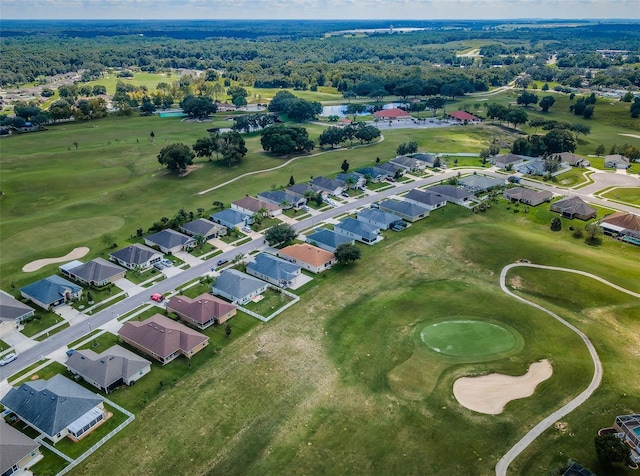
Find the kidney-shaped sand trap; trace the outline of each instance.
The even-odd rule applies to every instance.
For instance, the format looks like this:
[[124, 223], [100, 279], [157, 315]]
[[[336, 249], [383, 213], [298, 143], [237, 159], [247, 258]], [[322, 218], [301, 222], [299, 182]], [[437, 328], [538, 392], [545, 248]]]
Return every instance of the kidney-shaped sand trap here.
[[453, 392], [455, 397], [461, 405], [471, 410], [481, 413], [493, 415], [502, 413], [508, 401], [532, 396], [538, 384], [550, 378], [553, 371], [550, 362], [545, 359], [541, 361], [531, 364], [527, 373], [522, 376], [512, 376], [501, 374], [493, 374], [477, 377], [464, 377], [457, 380], [453, 386]]

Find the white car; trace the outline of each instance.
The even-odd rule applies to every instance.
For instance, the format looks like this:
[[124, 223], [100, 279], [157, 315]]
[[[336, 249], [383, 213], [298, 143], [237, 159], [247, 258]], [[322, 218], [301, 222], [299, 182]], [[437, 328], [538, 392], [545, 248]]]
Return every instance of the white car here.
[[17, 354], [13, 353], [9, 353], [11, 354], [8, 354], [1, 359], [0, 360], [0, 366], [3, 366], [8, 364], [12, 362], [17, 359]]

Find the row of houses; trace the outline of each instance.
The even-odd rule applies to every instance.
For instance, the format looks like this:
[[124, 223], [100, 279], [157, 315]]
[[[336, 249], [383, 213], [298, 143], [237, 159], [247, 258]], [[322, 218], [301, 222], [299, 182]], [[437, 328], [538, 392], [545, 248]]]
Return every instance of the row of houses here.
[[[488, 160], [494, 165], [504, 169], [508, 168], [523, 174], [534, 175], [544, 175], [546, 172], [544, 167], [546, 163], [542, 157], [535, 157], [506, 153], [508, 154], [498, 155]], [[560, 164], [560, 170], [555, 173], [561, 173], [568, 170], [572, 167], [578, 167], [582, 168], [590, 166], [590, 160], [570, 152], [563, 152], [556, 154], [552, 154], [552, 157], [558, 159]], [[625, 169], [630, 166], [630, 160], [626, 157], [618, 154], [604, 156], [604, 168]]]

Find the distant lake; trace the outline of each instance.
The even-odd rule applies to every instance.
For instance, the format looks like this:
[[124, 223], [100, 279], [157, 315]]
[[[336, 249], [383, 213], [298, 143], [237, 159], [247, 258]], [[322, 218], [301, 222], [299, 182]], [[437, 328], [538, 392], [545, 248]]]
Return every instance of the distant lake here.
[[[348, 104], [342, 104], [344, 105], [323, 106], [322, 111], [320, 115], [325, 117], [329, 116], [334, 115], [341, 117], [348, 117], [345, 113]], [[383, 109], [390, 109], [399, 107], [405, 103], [394, 102], [383, 105]], [[364, 112], [357, 115], [360, 116], [371, 114], [368, 112]]]

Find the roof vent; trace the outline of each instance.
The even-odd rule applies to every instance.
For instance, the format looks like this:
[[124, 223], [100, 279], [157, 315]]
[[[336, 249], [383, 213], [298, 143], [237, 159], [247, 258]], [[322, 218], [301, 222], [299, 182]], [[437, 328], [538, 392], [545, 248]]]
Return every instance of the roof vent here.
[[[164, 333], [164, 330], [162, 329], [159, 330], [161, 331], [159, 332]], [[156, 329], [157, 329], [157, 328], [156, 327]]]

